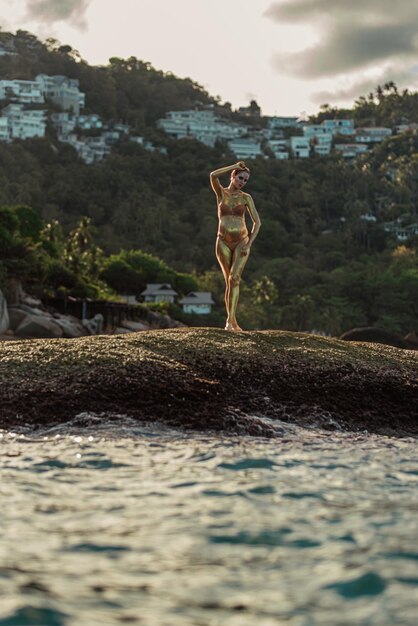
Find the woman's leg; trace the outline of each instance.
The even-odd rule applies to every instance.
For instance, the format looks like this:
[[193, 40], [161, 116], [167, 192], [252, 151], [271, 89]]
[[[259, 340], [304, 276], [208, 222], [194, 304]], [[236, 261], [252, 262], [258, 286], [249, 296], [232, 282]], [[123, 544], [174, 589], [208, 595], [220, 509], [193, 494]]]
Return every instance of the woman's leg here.
[[230, 293], [229, 278], [232, 260], [232, 252], [225, 242], [218, 237], [216, 244], [216, 256], [219, 263], [221, 267], [225, 282], [225, 303], [227, 315], [227, 327], [228, 325], [230, 316], [229, 311]]
[[246, 237], [243, 241], [238, 244], [233, 253], [232, 259], [232, 263], [229, 275], [229, 319], [233, 330], [242, 330], [238, 325], [236, 318], [236, 314], [239, 297], [239, 288], [241, 276], [249, 255], [243, 256], [241, 255], [241, 251], [244, 246], [248, 244], [248, 238]]

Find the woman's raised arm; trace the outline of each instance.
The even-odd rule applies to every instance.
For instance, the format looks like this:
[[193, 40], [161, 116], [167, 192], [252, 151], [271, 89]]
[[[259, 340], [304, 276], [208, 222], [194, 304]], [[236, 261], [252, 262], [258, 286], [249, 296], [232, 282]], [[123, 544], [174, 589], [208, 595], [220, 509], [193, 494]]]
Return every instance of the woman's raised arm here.
[[230, 172], [236, 169], [242, 169], [246, 168], [245, 164], [242, 160], [236, 164], [217, 169], [210, 173], [210, 180], [212, 188], [217, 196], [221, 196], [221, 186], [219, 180], [219, 176]]

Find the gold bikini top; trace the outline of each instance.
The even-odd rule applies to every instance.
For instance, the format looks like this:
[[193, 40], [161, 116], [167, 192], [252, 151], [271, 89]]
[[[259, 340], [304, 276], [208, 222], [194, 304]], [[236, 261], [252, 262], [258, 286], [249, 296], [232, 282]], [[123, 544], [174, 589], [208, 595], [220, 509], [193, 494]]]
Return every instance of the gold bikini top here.
[[222, 199], [218, 206], [219, 213], [219, 217], [230, 216], [236, 216], [243, 217], [245, 214], [247, 208], [246, 204], [239, 204], [232, 206], [230, 206], [223, 201], [223, 190], [222, 192]]

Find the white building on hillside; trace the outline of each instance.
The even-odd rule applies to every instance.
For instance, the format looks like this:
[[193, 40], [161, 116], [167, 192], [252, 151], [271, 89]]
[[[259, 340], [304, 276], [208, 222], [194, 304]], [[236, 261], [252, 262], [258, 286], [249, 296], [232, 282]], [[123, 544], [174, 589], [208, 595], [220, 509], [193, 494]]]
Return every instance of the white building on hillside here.
[[326, 131], [335, 135], [337, 134], [351, 136], [355, 134], [354, 121], [353, 119], [326, 119], [321, 124], [326, 130]]
[[10, 104], [2, 110], [2, 117], [6, 118], [8, 122], [9, 136], [10, 139], [26, 139], [45, 136], [46, 120], [46, 111], [42, 110], [27, 110], [23, 104]]
[[80, 115], [76, 116], [76, 126], [81, 129], [84, 130], [99, 129], [103, 128], [103, 122], [101, 118], [98, 114], [90, 114], [88, 115]]
[[358, 128], [356, 131], [356, 136], [355, 138], [356, 142], [365, 143], [377, 143], [383, 141], [392, 135], [392, 131], [390, 128], [382, 127], [365, 127], [363, 128]]
[[0, 80], [0, 100], [9, 99], [24, 104], [39, 103], [43, 103], [45, 102], [43, 94], [39, 86], [36, 81], [24, 80]]
[[0, 56], [13, 55], [14, 57], [17, 53], [8, 49], [3, 46], [0, 46]]
[[304, 137], [311, 139], [315, 137], [323, 136], [324, 135], [332, 138], [332, 134], [324, 125], [320, 124], [313, 124], [309, 125], [305, 125], [303, 128]]
[[308, 158], [310, 155], [310, 143], [309, 138], [305, 137], [295, 136], [290, 137], [290, 145], [291, 153], [294, 158]]
[[287, 160], [289, 157], [289, 141], [284, 139], [270, 139], [267, 144], [269, 148], [273, 151], [275, 158], [281, 160]]
[[7, 117], [0, 117], [0, 141], [10, 141], [10, 137], [9, 122]]
[[357, 143], [349, 143], [345, 144], [335, 144], [335, 151], [341, 154], [345, 158], [354, 158], [368, 151], [368, 148], [367, 144]]
[[321, 156], [326, 156], [330, 154], [332, 146], [333, 137], [331, 133], [324, 133], [315, 136], [311, 139], [311, 143], [313, 147], [315, 153]]
[[72, 79], [65, 76], [58, 75], [54, 76], [50, 76], [43, 74], [39, 74], [35, 80], [44, 96], [59, 106], [65, 111], [69, 111], [79, 116], [80, 111], [85, 105], [85, 94], [79, 90], [79, 81], [76, 79]]
[[178, 295], [176, 291], [172, 289], [171, 284], [167, 283], [162, 284], [147, 284], [146, 289], [139, 294], [144, 298], [144, 302], [169, 302], [174, 303], [177, 295]]
[[179, 301], [179, 303], [183, 308], [183, 312], [191, 314], [210, 314], [212, 311], [212, 307], [215, 303], [212, 298], [211, 292], [201, 292], [195, 291], [190, 293]]
[[67, 135], [60, 135], [59, 139], [64, 143], [67, 143], [73, 147], [86, 164], [92, 164], [102, 160], [111, 153], [111, 149], [103, 136], [93, 137], [78, 136], [76, 133], [71, 133]]
[[52, 113], [50, 117], [53, 125], [56, 130], [59, 137], [62, 135], [68, 135], [72, 133], [76, 127], [77, 123], [77, 117], [71, 113], [67, 112], [62, 112], [58, 113]]
[[396, 127], [396, 132], [397, 134], [408, 133], [414, 133], [418, 132], [418, 124], [416, 123], [405, 123], [397, 126]]
[[295, 127], [299, 127], [298, 117], [292, 117], [274, 116], [270, 117], [267, 123], [267, 128], [272, 130]]
[[238, 159], [248, 159], [255, 158], [264, 154], [261, 147], [261, 143], [250, 139], [244, 138], [237, 138], [228, 142], [229, 147]]
[[394, 235], [399, 242], [404, 242], [413, 237], [418, 235], [418, 223], [408, 225], [404, 225], [402, 218], [398, 218], [398, 219], [392, 222], [387, 222], [383, 224], [384, 230]]
[[209, 146], [214, 146], [217, 139], [229, 140], [247, 133], [249, 128], [231, 122], [227, 123], [221, 119], [216, 117], [214, 111], [204, 110], [200, 111], [194, 110], [187, 110], [185, 111], [169, 111], [164, 118], [157, 121], [157, 126], [163, 129], [167, 134], [176, 139], [194, 138]]

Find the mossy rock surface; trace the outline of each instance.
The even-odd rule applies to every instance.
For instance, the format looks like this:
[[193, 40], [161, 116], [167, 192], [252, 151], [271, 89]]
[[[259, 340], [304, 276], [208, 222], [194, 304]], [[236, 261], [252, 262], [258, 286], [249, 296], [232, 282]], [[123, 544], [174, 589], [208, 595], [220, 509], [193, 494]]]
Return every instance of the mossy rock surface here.
[[142, 422], [161, 422], [174, 427], [268, 436], [274, 436], [274, 428], [264, 418], [278, 419], [303, 425], [346, 430], [360, 430], [400, 436], [418, 434], [418, 353], [376, 344], [352, 343], [305, 334], [276, 331], [232, 333], [207, 327], [139, 332], [125, 335], [84, 337], [76, 339], [49, 339], [0, 342], [0, 428], [13, 428], [27, 425], [42, 426], [64, 422], [81, 413], [89, 412], [131, 416]]

